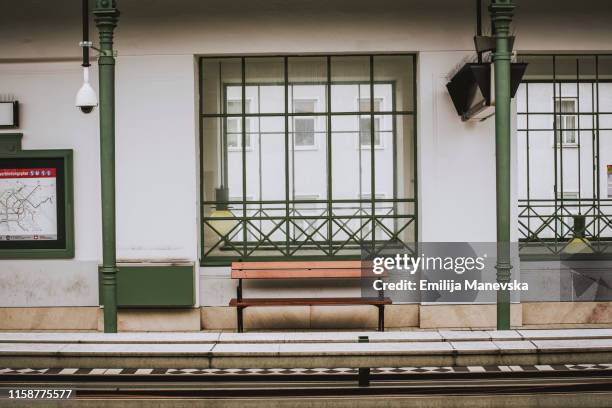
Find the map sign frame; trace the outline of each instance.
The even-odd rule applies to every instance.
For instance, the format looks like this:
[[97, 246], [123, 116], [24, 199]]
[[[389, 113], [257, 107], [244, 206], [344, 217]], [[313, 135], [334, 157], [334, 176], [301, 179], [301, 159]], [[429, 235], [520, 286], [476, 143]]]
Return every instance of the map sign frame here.
[[1, 201], [0, 210], [0, 259], [19, 259], [70, 258], [74, 257], [73, 204], [73, 175], [72, 150], [21, 150], [11, 154], [0, 154], [0, 197]]

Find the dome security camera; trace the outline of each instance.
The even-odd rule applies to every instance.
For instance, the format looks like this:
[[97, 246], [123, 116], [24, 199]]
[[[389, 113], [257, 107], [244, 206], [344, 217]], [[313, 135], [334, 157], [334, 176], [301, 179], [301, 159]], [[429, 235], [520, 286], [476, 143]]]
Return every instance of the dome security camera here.
[[97, 97], [95, 91], [89, 83], [89, 71], [86, 66], [84, 69], [84, 82], [83, 84], [77, 93], [75, 100], [75, 104], [83, 113], [87, 114], [92, 112], [94, 108], [98, 105]]

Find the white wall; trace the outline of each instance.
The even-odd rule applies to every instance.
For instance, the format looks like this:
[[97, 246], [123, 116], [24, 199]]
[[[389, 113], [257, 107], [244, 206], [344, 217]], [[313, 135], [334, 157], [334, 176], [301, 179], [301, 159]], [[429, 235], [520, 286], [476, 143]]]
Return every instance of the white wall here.
[[[119, 260], [195, 260], [197, 256], [197, 141], [195, 112], [194, 57], [186, 56], [119, 57], [117, 61], [116, 170], [117, 210], [117, 251]], [[75, 223], [75, 260], [44, 260], [0, 261], [0, 307], [35, 306], [90, 306], [98, 304], [97, 267], [101, 251], [98, 109], [89, 115], [83, 115], [74, 106], [74, 96], [83, 79], [79, 63], [54, 63], [0, 64], [0, 91], [16, 95], [20, 102], [21, 124], [19, 132], [23, 132], [23, 149], [74, 149]]]
[[131, 56], [119, 57], [117, 64], [116, 124], [117, 232], [118, 260], [195, 260], [197, 255], [197, 219], [198, 215], [197, 174], [198, 136], [197, 132], [194, 57], [189, 55], [175, 56]]
[[99, 251], [100, 219], [99, 155], [97, 110], [90, 115], [83, 115], [74, 106], [74, 98], [82, 80], [82, 72], [79, 66], [73, 63], [44, 63], [40, 64], [0, 64], [0, 92], [16, 95], [20, 102], [20, 129], [16, 130], [23, 133], [23, 149], [74, 149], [74, 172], [75, 260], [36, 260], [0, 261], [0, 306], [50, 306], [61, 305], [80, 306], [97, 305], [97, 262]]
[[[492, 242], [496, 241], [495, 144], [495, 126], [494, 117], [482, 122], [461, 122], [451, 102], [446, 86], [448, 71], [469, 54], [464, 52], [422, 52], [419, 56], [418, 92], [419, 96], [418, 132], [419, 140], [419, 218], [420, 242], [451, 242], [455, 241], [470, 242]], [[517, 179], [512, 177], [512, 202], [516, 203], [516, 189]], [[516, 240], [516, 221], [510, 230]], [[512, 151], [516, 152], [516, 139], [512, 138]], [[516, 166], [513, 160], [512, 174], [516, 174]]]

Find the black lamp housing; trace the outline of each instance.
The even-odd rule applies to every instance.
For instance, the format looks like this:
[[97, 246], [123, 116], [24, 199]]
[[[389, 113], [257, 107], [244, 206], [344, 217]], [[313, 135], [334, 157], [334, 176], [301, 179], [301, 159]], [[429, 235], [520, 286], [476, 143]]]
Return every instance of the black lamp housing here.
[[[492, 83], [492, 63], [466, 63], [453, 77], [446, 85], [457, 113], [461, 116], [463, 120], [469, 120], [471, 112], [475, 106], [491, 106], [493, 94]], [[527, 63], [511, 63], [511, 78], [510, 89], [511, 97], [514, 97], [518, 89], [527, 67]]]

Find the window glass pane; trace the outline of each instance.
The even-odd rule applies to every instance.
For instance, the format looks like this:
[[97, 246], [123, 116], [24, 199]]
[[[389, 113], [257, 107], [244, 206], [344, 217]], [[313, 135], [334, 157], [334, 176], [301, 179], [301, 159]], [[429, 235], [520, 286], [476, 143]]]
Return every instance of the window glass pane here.
[[[202, 150], [201, 154], [202, 176], [202, 197], [206, 203], [202, 208], [202, 235], [203, 253], [212, 256], [238, 256], [239, 252], [224, 243], [223, 236], [240, 234], [242, 227], [240, 223], [229, 220], [219, 221], [214, 218], [221, 215], [241, 217], [242, 213], [241, 206], [230, 203], [225, 204], [229, 213], [219, 212], [215, 203], [221, 199], [217, 195], [217, 190], [222, 187], [228, 187], [230, 178], [233, 182], [235, 192], [236, 185], [242, 185], [241, 179], [242, 171], [241, 164], [237, 169], [235, 163], [230, 164], [227, 158], [229, 154], [228, 149], [223, 149], [224, 141], [224, 118], [202, 118]], [[242, 195], [238, 194], [237, 200], [242, 200]]]
[[[612, 198], [612, 142], [612, 130], [607, 130], [605, 131], [601, 131], [599, 135], [600, 153], [601, 157], [600, 180], [601, 197]], [[612, 211], [612, 202], [606, 202], [605, 212], [608, 214]], [[609, 228], [610, 237], [612, 235], [612, 224]]]
[[[386, 133], [385, 140], [395, 140], [395, 175], [396, 179], [395, 186], [395, 197], [403, 199], [415, 199], [416, 163], [414, 137], [414, 117], [411, 115], [397, 115], [392, 117], [392, 134]], [[385, 130], [390, 128], [385, 119]], [[410, 210], [406, 209], [407, 213], [411, 212], [413, 204], [410, 204]]]
[[285, 109], [284, 64], [283, 58], [245, 58], [246, 93], [246, 97], [251, 103], [252, 108], [250, 113], [284, 113]]
[[[201, 81], [201, 109], [203, 114], [219, 114], [223, 113], [223, 109], [224, 93], [228, 88], [232, 89], [232, 98], [241, 102], [242, 67], [240, 58], [211, 59], [203, 58], [201, 64], [201, 72], [202, 76]], [[241, 113], [241, 108], [238, 104], [236, 111], [231, 113]]]
[[229, 148], [232, 148], [237, 149], [241, 147], [241, 135], [232, 134], [228, 134], [227, 137], [227, 143]]
[[[362, 112], [370, 112], [372, 108], [371, 104], [371, 100], [368, 96], [368, 98], [360, 98], [359, 101], [359, 111]], [[375, 98], [374, 101], [373, 111], [378, 112], [382, 110], [381, 108], [383, 104], [383, 99], [381, 98]]]
[[227, 103], [227, 113], [231, 114], [240, 113], [241, 111], [241, 101], [232, 100], [228, 100]]
[[289, 122], [289, 144], [290, 196], [315, 194], [322, 199], [327, 198], [327, 121], [325, 116], [317, 116], [309, 117], [295, 116]]
[[600, 112], [604, 112], [608, 113], [608, 114], [612, 112], [612, 82], [610, 83], [599, 83], [596, 92], [597, 97], [595, 102], [596, 106], [596, 110]]
[[369, 98], [371, 94], [370, 79], [370, 58], [366, 56], [362, 57], [331, 57], [331, 72], [332, 76], [331, 93], [331, 102], [332, 112], [358, 112], [360, 108], [359, 104], [359, 100], [363, 98]]
[[[572, 56], [555, 56], [554, 61], [554, 67], [555, 69], [554, 74], [557, 81], [576, 81], [578, 72], [577, 63], [580, 57]], [[573, 85], [575, 88], [575, 82]]]
[[295, 117], [294, 120], [294, 142], [296, 147], [315, 146], [315, 118], [307, 118]]
[[[293, 144], [294, 148], [299, 148], [316, 147], [316, 118], [314, 117], [297, 116], [293, 118]], [[292, 104], [294, 113], [312, 113], [316, 111], [316, 107], [317, 101], [313, 99], [293, 99]]]
[[376, 187], [375, 194], [387, 197], [394, 197], [394, 179], [395, 163], [397, 159], [396, 144], [394, 147], [394, 138], [397, 144], [397, 134], [394, 130], [394, 115], [378, 115], [374, 117], [375, 125], [375, 143], [374, 147], [375, 165], [375, 175]]
[[382, 102], [378, 108], [375, 107], [375, 112], [382, 111], [388, 112], [393, 111], [414, 111], [414, 56], [408, 55], [391, 55], [389, 56], [374, 56], [373, 75], [374, 73], [374, 97]]
[[[203, 114], [220, 114], [224, 112], [223, 99], [224, 92], [229, 88], [233, 89], [233, 94], [232, 98], [238, 101], [242, 99], [241, 85], [242, 83], [242, 64], [240, 58], [228, 58], [216, 59], [202, 58], [201, 85], [201, 95], [202, 101], [201, 108]], [[234, 113], [242, 113], [242, 108], [238, 105], [237, 109]]]
[[246, 165], [247, 195], [257, 201], [262, 200], [282, 200], [286, 199], [285, 182], [285, 122], [283, 116], [275, 117], [267, 116], [263, 117], [249, 117], [250, 148], [246, 153]]
[[[371, 126], [372, 118], [368, 116], [361, 116], [359, 120], [360, 142], [361, 146], [367, 146], [371, 145], [372, 135], [372, 128]], [[380, 126], [381, 122], [381, 117], [374, 117], [374, 145], [377, 147], [382, 147], [382, 139]]]
[[316, 112], [316, 107], [317, 101], [313, 99], [297, 99], [293, 98], [293, 113], [309, 113]]
[[201, 156], [203, 187], [202, 196], [205, 201], [215, 201], [215, 188], [219, 187], [221, 183], [221, 154], [220, 154], [222, 139], [222, 118], [203, 118], [201, 127], [202, 135], [202, 143]]
[[363, 194], [371, 191], [371, 157], [369, 145], [360, 146], [360, 137], [362, 133], [360, 127], [360, 117], [351, 115], [332, 116], [332, 162], [333, 198], [338, 199], [360, 199]]
[[608, 198], [612, 198], [612, 165], [608, 165], [607, 168], [607, 192]]
[[552, 80], [553, 66], [553, 57], [550, 55], [519, 55], [518, 60], [519, 62], [523, 62], [528, 64], [523, 80], [526, 81]]
[[[306, 106], [302, 105], [303, 112], [326, 112], [327, 108], [327, 97], [326, 93], [327, 85], [327, 57], [289, 57], [288, 62], [289, 88], [289, 100], [298, 101], [298, 100], [313, 101], [315, 106]], [[295, 112], [293, 105], [290, 104], [290, 112]]]
[[563, 114], [561, 115], [557, 115], [555, 125], [556, 127], [557, 143], [569, 144], [573, 144], [577, 143], [577, 136], [578, 129], [577, 127], [578, 115], [569, 115], [566, 113], [576, 113], [577, 107], [577, 98], [572, 98], [564, 97], [555, 99], [555, 112]]

